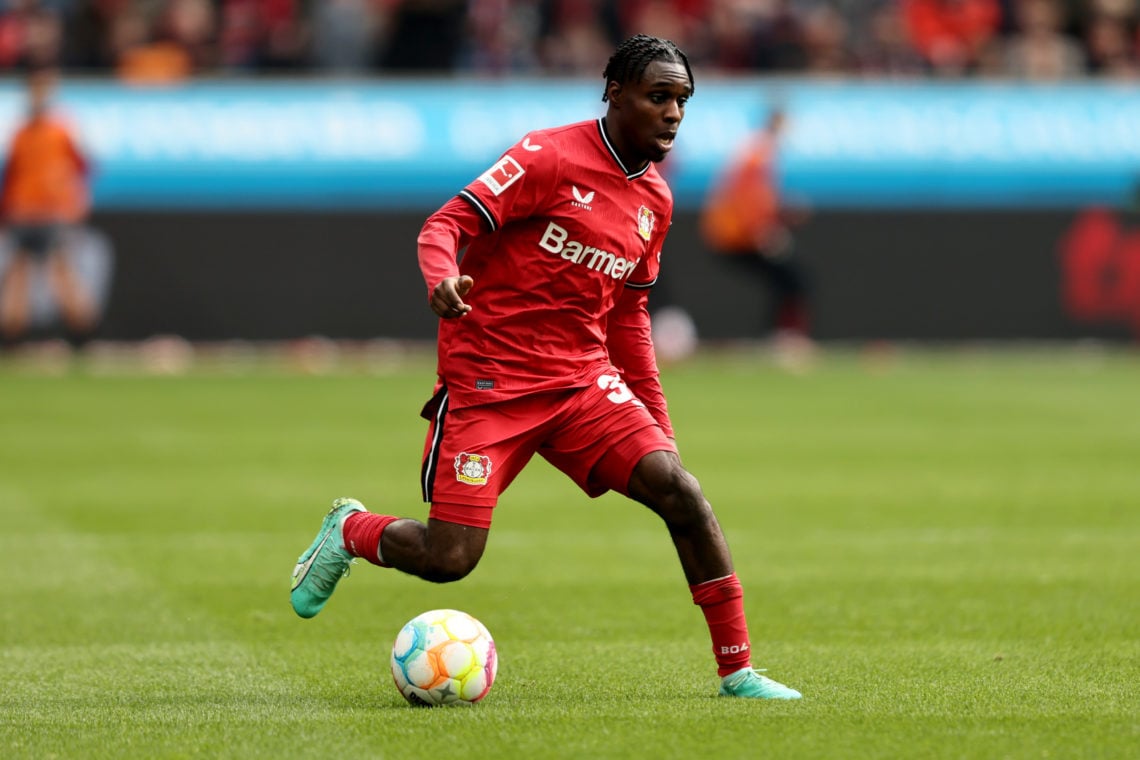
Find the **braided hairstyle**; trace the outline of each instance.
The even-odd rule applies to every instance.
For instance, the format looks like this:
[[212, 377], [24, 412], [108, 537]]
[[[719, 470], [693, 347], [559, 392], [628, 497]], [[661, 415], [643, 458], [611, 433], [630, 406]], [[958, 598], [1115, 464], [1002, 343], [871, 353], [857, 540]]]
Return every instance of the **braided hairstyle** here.
[[671, 41], [642, 34], [638, 34], [625, 40], [617, 49], [609, 60], [603, 74], [607, 86], [603, 93], [602, 102], [608, 101], [608, 82], [615, 81], [623, 84], [632, 81], [640, 81], [648, 65], [656, 60], [683, 64], [689, 79], [691, 88], [695, 89], [694, 79], [687, 56]]

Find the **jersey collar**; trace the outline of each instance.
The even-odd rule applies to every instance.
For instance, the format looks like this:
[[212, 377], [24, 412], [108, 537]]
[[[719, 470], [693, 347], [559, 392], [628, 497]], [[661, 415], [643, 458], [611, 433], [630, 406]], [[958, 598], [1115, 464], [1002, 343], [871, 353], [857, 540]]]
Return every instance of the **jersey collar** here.
[[647, 162], [643, 168], [635, 172], [630, 172], [624, 164], [610, 140], [606, 131], [605, 124], [605, 117], [599, 117], [596, 122], [599, 134], [602, 141], [611, 156], [625, 175], [628, 180], [634, 180], [644, 175], [649, 169], [653, 162]]

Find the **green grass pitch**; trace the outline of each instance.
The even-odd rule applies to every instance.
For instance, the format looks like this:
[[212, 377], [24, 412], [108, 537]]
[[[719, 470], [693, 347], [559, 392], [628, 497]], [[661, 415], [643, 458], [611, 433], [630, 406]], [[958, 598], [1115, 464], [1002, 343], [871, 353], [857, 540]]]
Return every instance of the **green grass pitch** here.
[[[352, 365], [324, 377], [291, 373], [270, 362], [242, 370], [208, 366], [177, 377], [77, 368], [58, 377], [0, 362], [0, 756], [7, 758], [162, 757], [589, 758], [1127, 758], [1140, 751], [1140, 354], [1041, 352], [906, 351], [879, 361], [836, 352], [805, 376], [785, 374], [760, 358], [713, 354], [664, 371], [685, 464], [698, 475], [725, 527], [745, 590], [757, 666], [806, 694], [797, 704], [718, 700], [710, 645], [663, 529], [647, 511], [616, 496], [591, 501], [538, 459], [502, 499], [483, 564], [459, 584], [436, 586], [368, 565], [357, 566], [318, 619], [301, 621], [287, 602], [289, 573], [333, 497], [353, 494], [376, 510], [423, 517], [417, 479], [425, 423], [416, 415], [431, 386], [431, 362], [414, 357], [380, 371]], [[498, 681], [485, 701], [471, 709], [414, 709], [402, 702], [388, 673], [388, 649], [401, 625], [419, 611], [444, 606], [467, 610], [487, 623], [502, 654]]]

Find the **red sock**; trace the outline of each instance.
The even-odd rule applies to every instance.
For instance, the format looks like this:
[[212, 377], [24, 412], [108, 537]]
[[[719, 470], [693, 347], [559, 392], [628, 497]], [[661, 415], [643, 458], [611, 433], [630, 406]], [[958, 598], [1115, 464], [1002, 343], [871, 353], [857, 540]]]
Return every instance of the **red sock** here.
[[392, 516], [375, 514], [368, 512], [354, 512], [345, 519], [343, 526], [343, 534], [345, 549], [354, 556], [363, 558], [373, 564], [383, 567], [390, 567], [379, 559], [379, 546], [382, 534], [385, 528], [399, 518]]
[[737, 577], [735, 573], [725, 577], [689, 586], [695, 604], [701, 607], [710, 631], [715, 658], [718, 665], [718, 674], [722, 677], [751, 665], [751, 651], [743, 604], [743, 589]]

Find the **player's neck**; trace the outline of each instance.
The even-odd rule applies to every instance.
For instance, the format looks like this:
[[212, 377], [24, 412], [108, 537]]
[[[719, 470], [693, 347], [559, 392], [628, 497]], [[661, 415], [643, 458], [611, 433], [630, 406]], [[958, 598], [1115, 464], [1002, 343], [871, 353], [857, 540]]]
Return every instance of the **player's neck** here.
[[608, 117], [603, 117], [601, 121], [603, 129], [610, 144], [620, 160], [622, 165], [629, 174], [636, 174], [646, 167], [649, 162], [649, 159], [631, 159], [629, 151], [624, 145], [623, 142], [616, 133], [615, 130], [611, 129]]

